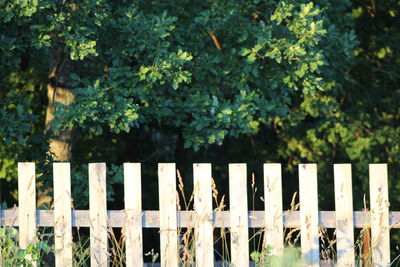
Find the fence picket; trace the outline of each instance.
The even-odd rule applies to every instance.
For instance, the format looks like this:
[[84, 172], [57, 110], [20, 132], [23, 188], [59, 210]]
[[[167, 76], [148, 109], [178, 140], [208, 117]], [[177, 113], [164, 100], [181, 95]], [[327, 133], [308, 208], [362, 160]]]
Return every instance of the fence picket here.
[[108, 262], [107, 255], [108, 257], [107, 246], [108, 246], [107, 239], [107, 230], [106, 185], [106, 167], [105, 163], [91, 163], [89, 166], [89, 186], [90, 228], [90, 242], [91, 264], [92, 267], [99, 266], [107, 266]]
[[211, 267], [214, 266], [213, 247], [213, 237], [212, 214], [211, 175], [212, 175], [211, 164], [193, 164], [194, 182], [194, 208], [196, 212], [195, 222], [196, 262], [196, 266], [207, 266]]
[[160, 240], [161, 262], [161, 267], [170, 267], [178, 265], [178, 243], [177, 232], [176, 187], [176, 169], [174, 163], [160, 163], [158, 166], [159, 194], [160, 227]]
[[351, 164], [334, 164], [335, 205], [336, 211], [318, 211], [317, 164], [299, 164], [300, 211], [282, 212], [282, 183], [281, 164], [264, 164], [265, 211], [248, 211], [247, 190], [247, 171], [246, 164], [229, 164], [229, 195], [230, 211], [212, 212], [212, 178], [211, 164], [193, 164], [194, 194], [194, 211], [177, 211], [176, 168], [174, 163], [158, 164], [159, 196], [159, 211], [143, 211], [141, 203], [141, 165], [137, 163], [124, 163], [124, 174], [125, 210], [115, 210], [107, 211], [106, 192], [106, 165], [102, 163], [89, 164], [89, 210], [72, 210], [70, 163], [53, 163], [54, 181], [54, 210], [36, 210], [36, 196], [35, 163], [18, 163], [18, 171], [19, 209], [0, 210], [0, 218], [5, 226], [19, 226], [19, 242], [21, 248], [25, 248], [36, 239], [36, 230], [38, 226], [54, 226], [56, 266], [72, 266], [72, 227], [90, 227], [90, 248], [91, 266], [108, 266], [108, 227], [121, 227], [126, 241], [126, 265], [144, 267], [142, 228], [160, 227], [160, 243], [161, 267], [179, 266], [178, 227], [194, 227], [196, 254], [196, 266], [214, 266], [213, 235], [213, 227], [230, 227], [231, 241], [231, 266], [249, 266], [249, 228], [265, 228], [265, 245], [271, 245], [273, 255], [283, 255], [283, 227], [301, 227], [301, 251], [306, 266], [318, 266], [324, 262], [319, 259], [319, 221], [325, 228], [336, 228], [337, 266], [355, 266], [354, 243], [354, 228], [371, 227], [371, 236], [372, 264], [379, 267], [390, 266], [390, 228], [400, 228], [400, 212], [396, 211], [389, 212], [388, 191], [388, 176], [386, 164], [370, 164], [369, 168], [371, 212], [353, 211]]
[[237, 267], [242, 267], [249, 266], [249, 250], [248, 227], [247, 181], [247, 169], [246, 164], [229, 164], [229, 200], [230, 206], [231, 234], [231, 258], [232, 266]]
[[387, 164], [369, 164], [369, 171], [370, 194], [371, 212], [371, 236], [372, 258], [373, 266], [383, 267], [384, 266], [390, 266], [390, 247], [389, 224], [389, 212], [388, 189]]
[[[26, 249], [29, 244], [35, 240], [36, 234], [36, 194], [35, 171], [35, 164], [28, 162], [26, 163], [18, 163], [18, 190], [19, 194], [18, 198], [19, 212], [19, 244], [22, 249]], [[35, 263], [32, 264], [36, 265]]]
[[300, 164], [299, 167], [300, 213], [301, 235], [301, 249], [303, 257], [307, 266], [319, 266], [320, 262], [319, 257], [319, 240], [318, 217], [318, 202], [317, 179], [317, 164]]
[[55, 261], [57, 266], [72, 266], [72, 225], [71, 210], [72, 202], [71, 193], [70, 164], [68, 163], [53, 163], [54, 197], [54, 225], [55, 247]]
[[352, 187], [351, 164], [334, 164], [334, 176], [335, 198], [336, 222], [336, 235], [337, 257], [337, 262], [338, 266], [355, 266], [354, 241], [353, 202], [352, 191]]
[[282, 203], [282, 191], [281, 164], [264, 164], [264, 190], [265, 212], [265, 237], [266, 245], [271, 246], [272, 250], [271, 251], [272, 255], [282, 255], [283, 251], [283, 219], [282, 212], [283, 208]]
[[140, 163], [124, 163], [124, 193], [126, 218], [124, 227], [123, 229], [126, 240], [126, 266], [135, 266], [139, 267], [143, 266], [142, 230], [142, 221], [141, 188], [141, 167]]

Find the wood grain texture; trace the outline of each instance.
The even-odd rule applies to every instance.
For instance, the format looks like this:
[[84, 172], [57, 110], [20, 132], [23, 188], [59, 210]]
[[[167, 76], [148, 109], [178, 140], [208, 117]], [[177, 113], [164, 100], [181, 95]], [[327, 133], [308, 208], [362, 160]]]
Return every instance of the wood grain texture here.
[[247, 169], [246, 164], [229, 164], [229, 192], [230, 214], [230, 225], [231, 247], [231, 263], [233, 267], [244, 267], [249, 266], [249, 248], [248, 225], [248, 212], [247, 189]]
[[390, 266], [390, 254], [389, 211], [388, 190], [387, 164], [370, 164], [369, 167], [370, 199], [371, 207], [371, 237], [372, 259], [373, 265], [379, 267]]
[[90, 241], [91, 263], [91, 267], [104, 266], [108, 266], [108, 243], [107, 236], [108, 238], [107, 219], [106, 186], [106, 167], [105, 163], [91, 163], [89, 166], [89, 204], [90, 212], [89, 210], [90, 224]]
[[18, 198], [19, 208], [19, 243], [21, 248], [26, 249], [29, 244], [35, 240], [36, 234], [36, 195], [35, 172], [35, 163], [18, 163], [18, 190], [19, 194]]
[[334, 176], [335, 198], [336, 224], [336, 236], [337, 258], [338, 266], [348, 267], [355, 266], [354, 241], [354, 233], [353, 210], [352, 183], [351, 164], [334, 164]]
[[54, 227], [55, 249], [55, 260], [57, 266], [63, 266], [67, 267], [72, 265], [73, 260], [72, 255], [72, 224], [71, 209], [72, 205], [71, 190], [70, 163], [54, 163], [53, 166], [54, 206]]
[[178, 265], [178, 249], [177, 226], [177, 214], [176, 191], [176, 169], [174, 163], [160, 163], [158, 166], [159, 196], [160, 224], [160, 240], [161, 262], [161, 267], [170, 267]]
[[[142, 213], [142, 228], [160, 228], [160, 213], [156, 210], [144, 210]], [[126, 215], [125, 210], [107, 210], [108, 223], [110, 227], [121, 228], [125, 225]], [[72, 220], [72, 227], [90, 227], [89, 210], [74, 210], [71, 212]], [[42, 227], [54, 227], [54, 210], [36, 210], [36, 225]], [[262, 228], [266, 227], [265, 220], [265, 211], [248, 211], [248, 228]], [[283, 228], [300, 228], [300, 211], [283, 211]], [[0, 217], [3, 221], [3, 226], [19, 226], [18, 213], [18, 209], [0, 210]], [[212, 223], [215, 228], [230, 227], [230, 211], [212, 212]], [[195, 211], [177, 211], [177, 221], [178, 227], [195, 227], [194, 219], [195, 215]], [[318, 214], [320, 225], [331, 229], [336, 228], [336, 218], [335, 211], [319, 211]], [[353, 212], [354, 224], [354, 228], [364, 228], [370, 226], [370, 212], [358, 211]], [[394, 211], [389, 213], [389, 227], [395, 229], [400, 229], [400, 212]]]
[[271, 255], [282, 255], [283, 251], [284, 244], [283, 231], [283, 216], [282, 212], [283, 208], [282, 203], [282, 187], [281, 168], [281, 164], [264, 164], [264, 189], [265, 211], [265, 237], [266, 245], [271, 247]]
[[207, 266], [212, 267], [214, 264], [213, 237], [212, 212], [212, 192], [211, 177], [212, 173], [211, 168], [211, 164], [193, 164], [194, 186], [194, 204], [195, 216], [194, 220], [195, 226], [195, 240], [196, 266], [200, 267], [203, 266]]
[[299, 167], [300, 213], [301, 237], [301, 247], [302, 255], [305, 261], [306, 266], [311, 266], [315, 267], [319, 266], [319, 239], [318, 216], [318, 202], [317, 179], [317, 164], [300, 164]]
[[[19, 244], [22, 249], [26, 249], [30, 243], [35, 242], [36, 232], [36, 194], [35, 163], [18, 163], [18, 198], [19, 210], [18, 208], [19, 216]], [[32, 262], [33, 265], [36, 266], [36, 262]], [[30, 260], [29, 256], [27, 260]]]
[[143, 256], [142, 233], [142, 207], [141, 200], [142, 202], [141, 189], [141, 167], [140, 163], [124, 163], [124, 191], [125, 209], [126, 217], [123, 232], [126, 242], [126, 266], [135, 266], [139, 267], [143, 266]]

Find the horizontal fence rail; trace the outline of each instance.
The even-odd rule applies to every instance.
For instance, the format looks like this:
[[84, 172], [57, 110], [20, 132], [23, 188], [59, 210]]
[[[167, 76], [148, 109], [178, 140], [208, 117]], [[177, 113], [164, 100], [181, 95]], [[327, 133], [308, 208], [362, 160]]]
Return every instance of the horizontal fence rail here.
[[[125, 221], [128, 219], [127, 211], [123, 210], [107, 210], [107, 225], [114, 228], [122, 228], [126, 225]], [[159, 211], [153, 210], [146, 210], [141, 212], [140, 219], [143, 228], [160, 228], [160, 216]], [[71, 227], [90, 227], [89, 210], [71, 210]], [[215, 211], [211, 213], [210, 222], [214, 228], [219, 228], [230, 227], [230, 211]], [[36, 210], [36, 227], [53, 227], [55, 222], [54, 218], [55, 214], [53, 210]], [[195, 211], [177, 211], [177, 227], [185, 228], [190, 227], [196, 227], [196, 222], [195, 220], [197, 215]], [[266, 211], [248, 211], [248, 228], [264, 228], [268, 226], [265, 220]], [[300, 228], [300, 211], [282, 211], [283, 228]], [[318, 211], [318, 218], [319, 226], [330, 229], [336, 228], [336, 211]], [[354, 211], [353, 214], [354, 221], [353, 228], [370, 228], [371, 224], [370, 220], [371, 216], [371, 212], [367, 211]], [[2, 226], [19, 226], [18, 213], [18, 208], [9, 210], [0, 210], [0, 217], [3, 222]], [[394, 229], [400, 229], [400, 212], [389, 212], [389, 228]]]
[[158, 167], [159, 203], [159, 210], [142, 210], [141, 200], [141, 165], [137, 163], [124, 163], [124, 210], [107, 210], [106, 193], [106, 165], [102, 163], [89, 163], [89, 210], [72, 210], [70, 163], [53, 163], [54, 210], [36, 210], [35, 167], [34, 163], [18, 163], [18, 173], [19, 207], [0, 211], [0, 218], [3, 226], [18, 226], [20, 247], [24, 248], [35, 239], [37, 227], [54, 227], [56, 266], [72, 266], [72, 227], [90, 227], [90, 244], [91, 266], [108, 266], [108, 227], [122, 228], [126, 244], [126, 266], [143, 266], [143, 251], [142, 228], [160, 228], [160, 246], [161, 266], [177, 266], [179, 261], [177, 228], [194, 228], [195, 238], [196, 266], [214, 266], [213, 228], [230, 228], [231, 242], [231, 265], [236, 266], [249, 266], [249, 243], [248, 228], [265, 228], [265, 245], [271, 246], [274, 255], [281, 255], [283, 251], [283, 228], [300, 228], [302, 256], [307, 266], [317, 266], [321, 264], [319, 252], [319, 227], [335, 228], [337, 240], [336, 245], [338, 266], [355, 266], [354, 251], [354, 228], [371, 228], [371, 240], [372, 262], [374, 266], [390, 266], [390, 253], [389, 230], [393, 228], [400, 228], [400, 212], [395, 211], [389, 212], [387, 173], [387, 164], [369, 164], [370, 200], [371, 204], [370, 211], [353, 211], [351, 164], [334, 164], [335, 211], [318, 211], [317, 164], [299, 164], [300, 211], [282, 211], [282, 177], [280, 164], [264, 164], [264, 190], [265, 210], [248, 211], [247, 181], [248, 177], [246, 164], [229, 164], [229, 210], [212, 210], [212, 171], [211, 164], [193, 164], [194, 191], [194, 210], [186, 211], [177, 210], [177, 176], [175, 163], [160, 163]]

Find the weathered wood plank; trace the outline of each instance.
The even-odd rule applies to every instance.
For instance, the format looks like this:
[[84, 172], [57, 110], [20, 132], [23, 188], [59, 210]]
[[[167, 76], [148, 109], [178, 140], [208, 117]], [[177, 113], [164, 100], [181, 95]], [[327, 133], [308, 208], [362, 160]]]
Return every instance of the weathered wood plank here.
[[272, 250], [271, 251], [272, 255], [282, 255], [283, 251], [284, 240], [283, 235], [282, 192], [281, 164], [264, 164], [264, 188], [265, 210], [265, 237], [266, 245], [271, 246]]
[[194, 186], [194, 204], [195, 216], [194, 220], [195, 226], [196, 266], [200, 267], [205, 266], [213, 267], [214, 262], [213, 239], [212, 210], [212, 192], [211, 177], [212, 173], [211, 168], [211, 164], [193, 164]]
[[334, 164], [334, 176], [335, 198], [336, 220], [336, 232], [337, 260], [338, 266], [355, 266], [354, 241], [354, 233], [353, 210], [352, 183], [351, 168], [351, 164]]
[[[18, 195], [19, 213], [19, 244], [22, 249], [26, 249], [30, 243], [35, 241], [36, 233], [36, 194], [35, 171], [35, 163], [18, 163], [18, 189], [19, 197]], [[36, 265], [35, 263], [32, 264]]]
[[315, 267], [319, 266], [319, 240], [318, 217], [318, 202], [317, 179], [317, 164], [299, 164], [299, 178], [300, 214], [301, 236], [301, 247], [302, 255], [305, 261], [306, 266], [311, 266]]
[[91, 163], [89, 166], [89, 204], [90, 212], [89, 210], [90, 224], [90, 241], [91, 263], [91, 267], [102, 266], [108, 266], [108, 243], [107, 236], [108, 238], [107, 224], [106, 181], [106, 167], [105, 163]]
[[72, 226], [71, 209], [72, 205], [71, 190], [70, 163], [54, 163], [53, 166], [54, 199], [54, 226], [55, 248], [55, 260], [57, 266], [72, 266], [73, 257], [72, 254]]
[[178, 266], [178, 249], [177, 226], [177, 214], [176, 191], [176, 169], [174, 163], [160, 163], [158, 166], [159, 194], [160, 226], [160, 240], [161, 262], [161, 266], [166, 267]]
[[[119, 228], [124, 227], [126, 216], [125, 210], [108, 210], [107, 212], [109, 227]], [[74, 210], [71, 212], [72, 218], [72, 227], [90, 227], [89, 210]], [[159, 211], [153, 210], [142, 211], [142, 228], [159, 228]], [[36, 225], [42, 227], [50, 227], [54, 226], [54, 211], [50, 210], [36, 210]], [[262, 228], [266, 226], [265, 221], [265, 211], [248, 211], [248, 224], [249, 228]], [[283, 211], [283, 227], [290, 228], [300, 228], [300, 211]], [[19, 226], [18, 215], [18, 209], [0, 210], [0, 217], [3, 221], [3, 226]], [[230, 227], [230, 215], [229, 211], [221, 211], [217, 213], [213, 211], [212, 220], [214, 228]], [[326, 228], [336, 228], [336, 219], [334, 211], [318, 211], [320, 225]], [[193, 220], [195, 215], [194, 211], [178, 211], [177, 218], [178, 227], [195, 227]], [[353, 211], [354, 224], [354, 228], [364, 228], [370, 226], [370, 217], [369, 212]], [[400, 229], [400, 212], [394, 211], [389, 213], [389, 227], [395, 229]]]
[[140, 163], [124, 163], [124, 189], [125, 209], [126, 217], [123, 231], [126, 241], [126, 266], [136, 266], [140, 267], [143, 266], [142, 224], [141, 185], [141, 167]]
[[233, 267], [242, 267], [249, 266], [249, 249], [248, 226], [248, 212], [247, 189], [247, 169], [246, 164], [229, 164], [229, 194], [230, 216], [231, 256], [231, 262]]
[[370, 194], [371, 216], [371, 237], [372, 259], [373, 265], [379, 267], [390, 266], [390, 252], [389, 219], [388, 183], [387, 168], [387, 164], [369, 164], [369, 171]]

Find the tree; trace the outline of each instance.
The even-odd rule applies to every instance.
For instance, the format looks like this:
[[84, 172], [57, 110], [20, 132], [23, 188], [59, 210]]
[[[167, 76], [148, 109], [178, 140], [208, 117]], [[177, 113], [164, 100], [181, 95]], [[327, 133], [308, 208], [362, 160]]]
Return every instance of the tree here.
[[[16, 54], [20, 51], [32, 56], [31, 49], [41, 51], [36, 56], [45, 58], [56, 50], [75, 61], [79, 67], [68, 73], [73, 80], [67, 84], [74, 87], [75, 100], [73, 106], [63, 102], [55, 112], [57, 129], [75, 126], [80, 126], [99, 133], [105, 125], [115, 132], [126, 131], [150, 121], [164, 121], [182, 128], [187, 146], [199, 147], [204, 144], [221, 143], [225, 136], [256, 132], [260, 124], [270, 123], [274, 117], [286, 115], [291, 101], [300, 95], [311, 96], [316, 92], [330, 90], [319, 71], [320, 66], [327, 64], [323, 41], [327, 33], [320, 10], [312, 4], [255, 1], [248, 3], [217, 1], [206, 4], [183, 1], [178, 6], [176, 2], [154, 3], [150, 4], [138, 2], [129, 5], [123, 1], [115, 4], [99, 1], [87, 1], [80, 3], [27, 1], [26, 3], [4, 3], [3, 26], [8, 29], [3, 37], [22, 42], [11, 46], [7, 53], [18, 59]], [[51, 96], [53, 75], [64, 62], [62, 57], [54, 62], [50, 73], [48, 90]], [[9, 25], [25, 29], [17, 34]], [[335, 51], [348, 52], [350, 46]], [[52, 59], [60, 56], [51, 54]]]
[[[2, 120], [0, 134], [11, 145], [23, 144], [46, 131], [46, 138], [36, 138], [36, 143], [43, 144], [41, 150], [31, 147], [38, 154], [43, 152], [47, 139], [50, 143], [49, 149], [55, 160], [71, 160], [74, 127], [86, 138], [101, 135], [104, 131], [116, 133], [129, 132], [136, 128], [155, 125], [171, 127], [178, 135], [184, 146], [196, 149], [213, 144], [221, 144], [227, 136], [237, 137], [257, 133], [262, 126], [271, 130], [289, 118], [288, 123], [302, 125], [307, 116], [315, 117], [338, 107], [336, 96], [344, 94], [343, 84], [346, 80], [352, 50], [356, 44], [351, 24], [346, 18], [338, 19], [328, 14], [344, 12], [349, 5], [342, 1], [336, 7], [325, 1], [320, 1], [322, 9], [311, 2], [287, 1], [255, 1], [250, 2], [234, 1], [162, 1], [158, 2], [102, 1], [37, 1], [1, 2], [2, 74]], [[43, 97], [45, 89], [47, 83], [47, 104]], [[48, 112], [43, 123], [45, 106]], [[41, 101], [33, 101], [40, 95]]]

